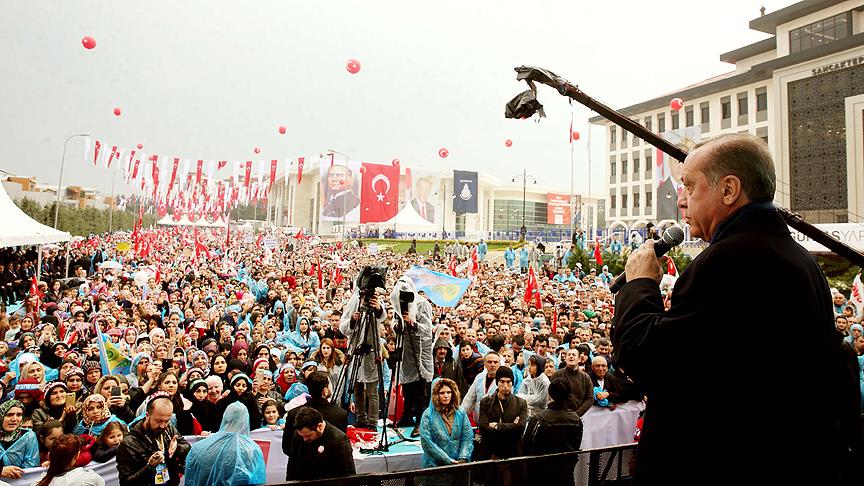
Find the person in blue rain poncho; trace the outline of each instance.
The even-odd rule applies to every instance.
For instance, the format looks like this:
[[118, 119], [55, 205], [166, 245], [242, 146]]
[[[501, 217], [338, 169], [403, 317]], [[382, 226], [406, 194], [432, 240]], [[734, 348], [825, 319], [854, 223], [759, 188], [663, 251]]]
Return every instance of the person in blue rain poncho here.
[[260, 447], [248, 436], [250, 431], [249, 416], [246, 407], [239, 403], [233, 403], [226, 408], [219, 431], [193, 444], [186, 460], [185, 484], [189, 486], [232, 485], [253, 485], [266, 483], [266, 474], [264, 458]]
[[507, 268], [511, 269], [514, 267], [515, 257], [515, 253], [512, 247], [508, 247], [505, 251], [504, 255], [506, 266]]
[[439, 378], [432, 383], [431, 404], [422, 415], [420, 426], [421, 447], [423, 451], [422, 462], [424, 468], [468, 462], [472, 456], [474, 434], [467, 415], [460, 407], [460, 397], [458, 387], [454, 381], [446, 378]]
[[309, 319], [305, 317], [299, 317], [297, 324], [297, 329], [289, 334], [289, 342], [301, 350], [307, 358], [320, 347], [320, 338], [316, 332], [311, 327]]
[[0, 463], [2, 467], [0, 477], [9, 478], [22, 473], [21, 469], [38, 467], [40, 454], [37, 437], [33, 431], [21, 428], [24, 408], [19, 400], [10, 400], [0, 404], [0, 448]]
[[127, 424], [111, 413], [106, 399], [100, 393], [87, 396], [82, 405], [82, 418], [74, 430], [74, 434], [79, 435], [88, 434], [94, 437], [98, 437], [108, 424], [112, 422], [119, 422], [126, 426]]

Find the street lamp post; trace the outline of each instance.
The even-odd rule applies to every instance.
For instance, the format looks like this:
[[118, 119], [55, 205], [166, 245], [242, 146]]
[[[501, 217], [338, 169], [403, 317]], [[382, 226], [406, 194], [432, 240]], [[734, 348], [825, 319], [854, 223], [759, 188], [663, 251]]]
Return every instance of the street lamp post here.
[[523, 174], [514, 176], [511, 181], [514, 183], [520, 178], [522, 179], [523, 190], [522, 207], [522, 225], [520, 229], [521, 239], [525, 240], [527, 232], [526, 221], [526, 204], [527, 184], [529, 180], [535, 185], [538, 181], [532, 176], [527, 174], [527, 169], [523, 169]]
[[65, 162], [65, 155], [68, 143], [72, 139], [78, 137], [87, 137], [90, 135], [85, 133], [86, 134], [77, 134], [69, 136], [64, 143], [63, 156], [62, 154], [60, 171], [58, 181], [57, 191], [57, 195], [55, 207], [54, 224], [54, 228], [57, 229], [58, 225], [59, 214], [59, 210], [61, 191], [62, 178]]
[[[331, 159], [331, 167], [334, 160], [334, 155], [337, 154], [341, 155], [345, 157], [345, 161], [346, 177], [349, 169], [348, 166], [348, 161], [351, 157], [343, 152], [342, 152], [331, 149], [328, 149]], [[346, 210], [347, 198], [343, 197], [342, 219], [341, 232], [341, 240], [344, 241], [345, 239], [345, 232]]]

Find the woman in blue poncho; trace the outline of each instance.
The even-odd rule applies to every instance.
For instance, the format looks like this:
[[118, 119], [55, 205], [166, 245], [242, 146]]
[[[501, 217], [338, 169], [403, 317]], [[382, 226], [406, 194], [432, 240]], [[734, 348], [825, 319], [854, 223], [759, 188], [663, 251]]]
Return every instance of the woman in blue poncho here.
[[0, 472], [0, 477], [7, 478], [20, 477], [21, 469], [39, 467], [39, 449], [37, 437], [33, 431], [20, 428], [23, 420], [24, 406], [17, 400], [10, 400], [0, 404], [0, 419], [2, 423], [0, 427]]
[[302, 350], [307, 358], [320, 347], [320, 339], [318, 335], [311, 327], [309, 320], [305, 317], [300, 317], [297, 324], [297, 330], [290, 333], [289, 336], [291, 343]]
[[74, 434], [79, 435], [87, 434], [97, 438], [107, 425], [112, 422], [119, 422], [124, 425], [128, 425], [110, 412], [108, 404], [103, 395], [99, 394], [95, 394], [87, 396], [83, 403], [81, 412], [83, 417], [74, 430]]
[[185, 484], [190, 486], [227, 484], [232, 485], [246, 485], [263, 484], [265, 480], [265, 464], [261, 449], [248, 435], [250, 430], [248, 410], [240, 403], [233, 403], [226, 408], [219, 431], [193, 444], [186, 460]]
[[455, 464], [469, 461], [473, 450], [473, 441], [474, 435], [467, 414], [459, 407], [460, 397], [457, 384], [450, 379], [442, 378], [432, 382], [431, 404], [423, 413], [420, 424], [421, 446], [423, 451], [422, 462], [423, 468]]

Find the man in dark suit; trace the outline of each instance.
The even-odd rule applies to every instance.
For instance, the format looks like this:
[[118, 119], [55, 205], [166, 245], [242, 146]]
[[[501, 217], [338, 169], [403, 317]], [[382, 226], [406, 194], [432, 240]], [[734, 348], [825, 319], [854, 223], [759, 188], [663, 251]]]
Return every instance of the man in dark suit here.
[[310, 407], [302, 406], [297, 414], [294, 426], [296, 432], [291, 439], [287, 448], [283, 443], [283, 449], [288, 457], [286, 480], [291, 481], [337, 478], [356, 474], [351, 445], [347, 435], [330, 424], [326, 423], [321, 413]]
[[334, 164], [328, 169], [326, 179], [321, 182], [326, 182], [324, 189], [322, 216], [330, 218], [340, 218], [346, 215], [356, 208], [360, 203], [360, 198], [354, 192], [354, 185], [353, 172], [347, 166]]
[[429, 177], [420, 177], [415, 184], [415, 196], [411, 201], [411, 205], [419, 215], [429, 222], [434, 222], [435, 214], [435, 210], [434, 205], [427, 201], [431, 191], [432, 182]]
[[[651, 239], [630, 255], [626, 265], [627, 282], [617, 295], [613, 337], [617, 365], [640, 386], [648, 397], [634, 475], [637, 484], [691, 484], [700, 477], [719, 484], [744, 480], [748, 483], [842, 484], [860, 478], [845, 474], [861, 460], [856, 455], [861, 444], [860, 398], [856, 373], [834, 327], [831, 299], [827, 282], [815, 260], [791, 238], [786, 223], [772, 202], [775, 191], [774, 165], [768, 147], [756, 136], [735, 133], [701, 143], [687, 158], [681, 175], [685, 189], [677, 200], [693, 235], [711, 243], [679, 276], [670, 309], [665, 312], [658, 288], [662, 273]], [[739, 338], [744, 331], [750, 348], [760, 351], [760, 374], [771, 378], [748, 381], [729, 369], [728, 344]], [[788, 349], [805, 349], [816, 366], [788, 367]], [[744, 279], [734, 269], [757, 269], [768, 279]], [[777, 346], [776, 328], [768, 323], [784, 322], [784, 346]], [[775, 306], [766, 314], [766, 302], [785, 302], [784, 306]], [[728, 326], [730, 312], [734, 312], [736, 326]]]
[[[309, 375], [305, 381], [311, 397], [305, 405], [319, 411], [327, 422], [343, 432], [347, 432], [347, 422], [348, 414], [345, 410], [329, 401], [331, 393], [328, 374], [322, 371], [318, 371]], [[285, 426], [283, 433], [283, 449], [290, 444], [290, 439], [294, 432], [294, 424], [297, 414], [302, 407], [298, 407], [288, 411]]]

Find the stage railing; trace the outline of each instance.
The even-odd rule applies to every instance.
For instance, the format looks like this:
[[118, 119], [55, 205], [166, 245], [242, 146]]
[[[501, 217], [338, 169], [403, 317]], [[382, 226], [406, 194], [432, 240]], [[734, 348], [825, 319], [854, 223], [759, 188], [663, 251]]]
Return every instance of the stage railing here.
[[574, 484], [578, 486], [598, 486], [606, 484], [629, 484], [632, 459], [636, 443], [617, 446], [538, 456], [529, 456], [507, 459], [480, 461], [448, 466], [404, 471], [376, 473], [333, 479], [305, 481], [293, 481], [279, 484], [311, 486], [393, 486], [442, 485], [470, 486], [474, 485], [519, 486], [526, 484]]

